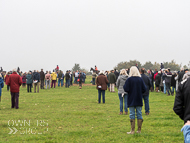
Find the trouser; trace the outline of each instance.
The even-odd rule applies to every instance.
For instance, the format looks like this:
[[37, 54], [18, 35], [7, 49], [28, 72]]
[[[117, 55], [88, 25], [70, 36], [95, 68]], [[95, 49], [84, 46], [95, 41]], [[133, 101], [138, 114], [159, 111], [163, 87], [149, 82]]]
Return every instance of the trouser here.
[[37, 86], [37, 91], [39, 94], [39, 83], [34, 83], [34, 93], [36, 93], [36, 88]]
[[149, 113], [150, 112], [149, 109], [150, 111], [149, 106], [149, 93], [148, 95], [144, 95], [143, 97], [145, 106], [145, 113]]
[[14, 108], [14, 106], [17, 110], [19, 108], [18, 103], [19, 105], [19, 92], [15, 93], [11, 92], [11, 100], [12, 104], [11, 108]]
[[68, 87], [69, 89], [69, 79], [66, 79], [66, 82], [65, 87], [67, 88]]
[[166, 94], [166, 83], [163, 83], [164, 87], [164, 94]]
[[95, 85], [95, 78], [92, 78], [92, 84]]
[[110, 92], [115, 92], [114, 88], [115, 84], [114, 83], [110, 83]]
[[63, 79], [58, 79], [58, 88], [60, 85], [60, 81], [61, 83], [61, 88], [63, 85]]
[[119, 98], [120, 102], [120, 112], [123, 112], [123, 100], [124, 98], [124, 104], [125, 102], [124, 108], [125, 112], [128, 112], [127, 106], [128, 108], [127, 104], [127, 100], [128, 94], [124, 94], [123, 98], [122, 96], [122, 94], [118, 93]]
[[7, 91], [9, 91], [10, 86], [8, 84], [7, 87]]
[[27, 92], [31, 92], [31, 90], [32, 84], [27, 84]]
[[46, 80], [46, 88], [47, 90], [47, 85], [49, 85], [49, 90], [50, 88], [50, 80]]
[[72, 79], [70, 82], [70, 85], [72, 85]]
[[98, 89], [98, 103], [101, 103], [101, 93], [102, 95], [103, 103], [105, 103], [105, 90], [102, 90]]
[[171, 88], [171, 84], [169, 83], [165, 83], [166, 85], [166, 89], [168, 93], [169, 96], [171, 92], [172, 94]]
[[136, 109], [136, 113], [137, 119], [143, 119], [142, 116], [142, 106], [138, 106], [134, 107], [129, 107], [130, 113], [130, 119], [135, 119], [135, 111]]
[[54, 89], [56, 86], [56, 80], [52, 80], [51, 87], [52, 88], [54, 84]]
[[45, 79], [41, 80], [41, 89], [44, 89], [44, 80]]

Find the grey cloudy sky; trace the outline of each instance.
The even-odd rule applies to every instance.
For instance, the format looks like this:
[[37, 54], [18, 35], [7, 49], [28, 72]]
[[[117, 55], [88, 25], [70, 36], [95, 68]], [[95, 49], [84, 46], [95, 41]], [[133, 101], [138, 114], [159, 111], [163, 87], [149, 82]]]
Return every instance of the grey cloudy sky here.
[[190, 0], [179, 0], [15, 0], [0, 0], [0, 39], [1, 59], [0, 66], [3, 66], [4, 70], [9, 70], [19, 66], [24, 71], [31, 69], [39, 69], [52, 70], [58, 64], [62, 70], [72, 69], [75, 63], [79, 63], [82, 68], [89, 69], [95, 65], [101, 70], [111, 69], [121, 61], [138, 60], [143, 64], [147, 61], [156, 62], [171, 61], [173, 58], [177, 63], [188, 64], [189, 59], [190, 47]]

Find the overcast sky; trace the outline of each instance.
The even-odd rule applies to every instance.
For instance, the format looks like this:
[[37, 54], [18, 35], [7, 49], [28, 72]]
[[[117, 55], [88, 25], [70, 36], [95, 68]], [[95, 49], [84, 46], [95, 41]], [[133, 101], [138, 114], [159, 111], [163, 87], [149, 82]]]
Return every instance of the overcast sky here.
[[103, 0], [0, 0], [0, 55], [1, 59], [0, 65], [5, 70], [11, 70], [19, 66], [23, 72], [32, 69], [38, 69], [51, 70], [59, 65], [62, 70], [72, 69], [75, 63], [80, 64], [81, 68], [89, 69], [97, 65], [98, 69], [109, 70], [116, 66], [119, 62], [133, 60], [139, 60], [143, 65], [146, 61], [157, 62], [171, 61], [173, 59], [178, 63], [187, 64], [190, 60], [190, 0]]

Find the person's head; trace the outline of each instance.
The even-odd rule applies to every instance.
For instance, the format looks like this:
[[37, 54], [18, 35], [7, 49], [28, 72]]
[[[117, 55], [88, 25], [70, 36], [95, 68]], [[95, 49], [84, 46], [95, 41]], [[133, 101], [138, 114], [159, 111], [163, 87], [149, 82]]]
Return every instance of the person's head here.
[[13, 72], [17, 72], [16, 68], [15, 68], [11, 71]]
[[181, 71], [185, 70], [183, 69], [185, 68], [181, 67]]
[[36, 70], [33, 71], [36, 72]]
[[112, 73], [114, 73], [114, 70], [111, 70]]
[[161, 74], [161, 71], [158, 71], [158, 74]]
[[141, 68], [141, 74], [144, 74], [145, 73], [145, 69], [143, 68]]
[[120, 75], [127, 75], [127, 73], [125, 69], [123, 69], [120, 71]]
[[156, 67], [155, 70], [156, 73], [158, 71]]
[[186, 74], [188, 71], [188, 69], [183, 70], [185, 71]]
[[40, 70], [43, 71], [43, 69]]
[[30, 70], [28, 73], [29, 74], [31, 74]]
[[136, 66], [132, 66], [130, 69], [129, 77], [134, 77], [132, 76], [141, 77], [140, 73], [139, 72], [139, 71]]
[[168, 68], [168, 72], [170, 72], [170, 68]]
[[55, 72], [55, 70], [52, 71]]

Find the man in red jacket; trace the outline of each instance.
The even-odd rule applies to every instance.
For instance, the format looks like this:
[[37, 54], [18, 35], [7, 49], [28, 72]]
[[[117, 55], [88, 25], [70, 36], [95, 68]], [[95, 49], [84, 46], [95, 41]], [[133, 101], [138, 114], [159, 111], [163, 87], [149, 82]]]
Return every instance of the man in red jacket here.
[[11, 86], [10, 87], [11, 95], [12, 107], [10, 108], [14, 108], [14, 106], [17, 110], [19, 107], [18, 105], [19, 101], [19, 89], [22, 83], [22, 81], [21, 77], [17, 74], [16, 69], [13, 69], [13, 73], [9, 76], [9, 79], [7, 85]]

